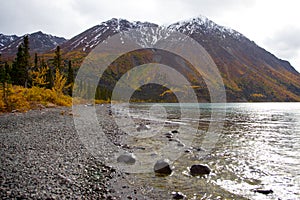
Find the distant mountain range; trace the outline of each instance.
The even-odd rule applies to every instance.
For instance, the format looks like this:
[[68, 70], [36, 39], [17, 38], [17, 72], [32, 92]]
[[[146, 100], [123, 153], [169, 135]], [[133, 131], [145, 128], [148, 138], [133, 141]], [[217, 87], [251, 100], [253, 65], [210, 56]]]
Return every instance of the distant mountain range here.
[[[167, 30], [180, 32], [189, 36], [201, 44], [211, 56], [219, 69], [224, 82], [228, 101], [300, 101], [300, 74], [291, 66], [289, 62], [282, 60], [260, 47], [240, 33], [234, 30], [218, 25], [205, 17], [198, 17], [188, 20], [179, 22], [166, 26]], [[29, 39], [31, 52], [45, 53], [50, 51], [58, 45], [60, 45], [65, 58], [80, 60], [79, 64], [90, 51], [96, 46], [109, 37], [119, 32], [134, 29], [142, 29], [146, 27], [159, 27], [159, 25], [147, 22], [130, 22], [124, 19], [116, 19], [114, 18], [95, 26], [68, 40], [63, 38], [49, 35], [40, 32], [29, 34]], [[0, 33], [0, 51], [3, 57], [11, 57], [15, 55], [18, 45], [22, 42], [22, 37], [14, 36], [6, 36]], [[145, 61], [149, 59], [149, 55], [142, 57]], [[209, 101], [208, 96], [205, 96], [202, 101]]]
[[[30, 50], [31, 53], [44, 53], [48, 52], [53, 49], [57, 46], [62, 44], [62, 43], [66, 42], [66, 39], [62, 37], [53, 36], [48, 34], [43, 33], [40, 31], [30, 34], [28, 34], [29, 38]], [[10, 57], [16, 55], [18, 47], [23, 41], [23, 36], [10, 35], [6, 35], [0, 34], [0, 54], [1, 52], [4, 57]]]

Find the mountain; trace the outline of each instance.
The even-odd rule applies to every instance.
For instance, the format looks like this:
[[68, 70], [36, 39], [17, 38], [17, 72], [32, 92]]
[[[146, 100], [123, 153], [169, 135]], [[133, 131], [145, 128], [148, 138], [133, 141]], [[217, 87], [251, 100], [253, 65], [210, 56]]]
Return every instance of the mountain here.
[[[210, 55], [217, 66], [220, 72], [224, 82], [228, 101], [300, 101], [300, 75], [288, 62], [278, 58], [266, 50], [260, 47], [242, 34], [229, 28], [221, 26], [217, 24], [205, 17], [201, 16], [187, 20], [174, 23], [164, 27], [169, 31], [176, 31], [189, 36], [201, 44]], [[118, 19], [114, 18], [95, 26], [68, 40], [44, 34], [40, 32], [34, 33], [29, 35], [31, 52], [36, 51], [40, 53], [48, 52], [59, 44], [61, 47], [64, 57], [73, 61], [73, 66], [79, 67], [86, 55], [98, 45], [106, 39], [121, 31], [126, 31], [132, 29], [158, 28], [159, 25], [147, 22], [130, 22], [124, 19]], [[118, 78], [127, 71], [129, 67], [151, 62], [159, 52], [168, 59], [168, 55], [163, 52], [146, 50], [142, 51], [133, 52], [130, 57], [123, 57], [119, 60], [113, 63], [109, 73], [103, 82], [107, 90], [112, 90], [115, 82]], [[209, 101], [209, 95], [205, 83], [201, 80], [197, 83], [192, 83], [200, 85], [198, 89], [194, 89], [199, 95], [201, 101]], [[4, 42], [7, 45], [0, 50], [3, 54], [8, 53], [12, 54], [23, 39], [17, 37], [8, 45]], [[194, 77], [198, 75], [193, 70], [176, 68], [188, 77]], [[166, 88], [154, 88], [150, 85], [147, 91], [159, 91], [160, 98], [162, 93], [166, 95]], [[140, 82], [147, 83], [138, 76], [134, 82]], [[157, 74], [154, 69], [149, 76], [155, 77]], [[175, 64], [167, 61], [165, 63], [171, 66]], [[9, 37], [4, 37], [3, 41], [9, 40]], [[137, 92], [138, 97], [142, 96], [141, 92]], [[170, 99], [175, 98], [171, 94]]]
[[234, 30], [218, 25], [205, 17], [192, 18], [193, 19], [172, 24], [168, 28], [175, 30], [190, 36], [201, 44], [211, 56], [219, 69], [226, 87], [227, 97], [230, 101], [291, 101], [300, 100], [300, 74], [291, 66], [289, 62], [279, 59], [264, 49], [260, 47], [240, 33]]
[[158, 25], [152, 23], [146, 22], [139, 22], [141, 21], [134, 22], [130, 22], [124, 19], [120, 19], [112, 18], [112, 19], [95, 26], [70, 39], [61, 46], [61, 48], [64, 52], [77, 51], [89, 52], [96, 46], [101, 42], [111, 36], [122, 31], [126, 31], [132, 29], [136, 29], [148, 27], [158, 27]]
[[[28, 34], [29, 38], [30, 50], [31, 53], [45, 53], [53, 49], [57, 46], [60, 45], [66, 41], [66, 39], [61, 37], [53, 36], [40, 31], [30, 34]], [[23, 36], [19, 37], [14, 35], [12, 36], [6, 36], [2, 34], [0, 36], [0, 53], [1, 53], [3, 57], [11, 57], [16, 55], [18, 47], [23, 41]], [[3, 41], [2, 43], [2, 39], [3, 37]], [[1, 44], [3, 44], [2, 48]]]
[[0, 48], [1, 50], [4, 46], [5, 47], [10, 43], [15, 40], [19, 38], [18, 36], [14, 35], [8, 35], [0, 34]]
[[[201, 16], [172, 24], [166, 27], [169, 31], [177, 31], [189, 36], [201, 44], [210, 55], [216, 64], [220, 72], [224, 82], [228, 101], [300, 101], [300, 74], [291, 66], [289, 62], [279, 59], [275, 56], [257, 45], [242, 34], [232, 29], [221, 26], [206, 18]], [[91, 51], [95, 46], [107, 38], [121, 31], [132, 29], [143, 29], [143, 27], [159, 27], [155, 24], [146, 22], [130, 22], [124, 19], [116, 19], [114, 18], [89, 29], [69, 40], [62, 45], [63, 52], [81, 52], [85, 55]], [[144, 62], [140, 60], [140, 64], [151, 61], [151, 55], [147, 52], [139, 52], [140, 56]], [[136, 60], [126, 58], [128, 62], [136, 63]], [[202, 101], [209, 101], [209, 96], [206, 95]], [[105, 82], [111, 86], [112, 82]], [[118, 77], [115, 75], [111, 80]], [[119, 71], [114, 73], [120, 73], [120, 68]], [[127, 71], [124, 69], [123, 74]]]

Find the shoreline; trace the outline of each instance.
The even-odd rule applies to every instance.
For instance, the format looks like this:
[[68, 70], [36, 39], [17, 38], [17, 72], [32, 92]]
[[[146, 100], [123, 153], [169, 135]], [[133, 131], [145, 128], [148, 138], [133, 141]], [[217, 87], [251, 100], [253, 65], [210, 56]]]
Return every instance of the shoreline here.
[[[229, 189], [225, 189], [213, 184], [216, 179], [221, 178], [224, 172], [219, 170], [214, 166], [216, 162], [209, 157], [203, 158], [197, 157], [199, 149], [194, 146], [187, 145], [186, 160], [177, 160], [172, 164], [175, 168], [174, 173], [170, 176], [162, 178], [156, 177], [154, 173], [142, 174], [131, 174], [123, 172], [109, 166], [98, 157], [94, 157], [84, 144], [76, 130], [73, 117], [77, 114], [69, 107], [57, 107], [38, 110], [31, 110], [25, 113], [9, 113], [0, 115], [0, 150], [1, 154], [0, 163], [0, 199], [18, 198], [29, 199], [64, 199], [68, 198], [75, 199], [89, 198], [94, 199], [172, 199], [172, 192], [184, 192], [180, 189], [187, 191], [186, 195], [191, 199], [191, 194], [187, 190], [199, 192], [199, 195], [220, 195], [224, 198], [244, 199], [256, 194], [249, 190], [243, 198]], [[143, 152], [150, 149], [145, 139], [145, 143], [132, 143], [123, 139], [128, 136], [114, 123], [114, 117], [110, 112], [110, 106], [106, 104], [102, 106], [96, 106], [97, 116], [101, 116], [101, 123], [107, 125], [106, 136], [119, 150]], [[213, 173], [206, 179], [194, 179], [186, 174], [181, 175], [191, 165], [187, 163], [191, 158], [191, 162], [207, 164], [211, 168]], [[169, 139], [164, 134], [157, 137], [162, 142], [174, 141]], [[104, 157], [110, 154], [105, 147], [98, 153]], [[137, 123], [145, 123], [148, 119], [136, 117]], [[175, 130], [177, 125], [168, 124], [167, 131]], [[259, 187], [261, 183], [257, 183], [252, 188]], [[155, 130], [156, 124], [149, 126]], [[192, 189], [191, 183], [195, 183]], [[210, 189], [214, 189], [213, 194]]]
[[102, 163], [91, 155], [78, 138], [74, 125], [71, 108], [67, 107], [58, 107], [54, 108], [47, 108], [40, 110], [31, 110], [25, 113], [6, 113], [0, 115], [1, 159], [0, 180], [0, 199], [12, 198], [39, 199], [62, 199], [71, 198], [80, 199], [84, 198], [103, 199], [123, 199], [125, 194], [127, 199], [150, 199], [162, 197], [162, 192], [156, 192], [147, 197], [145, 193], [146, 189], [142, 189], [128, 182], [128, 175], [118, 171]]

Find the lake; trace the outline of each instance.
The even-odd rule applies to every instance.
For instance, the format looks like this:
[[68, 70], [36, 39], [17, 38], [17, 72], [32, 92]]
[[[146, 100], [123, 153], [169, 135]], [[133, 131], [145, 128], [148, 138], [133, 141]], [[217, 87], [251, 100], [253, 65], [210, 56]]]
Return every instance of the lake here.
[[[128, 115], [135, 120], [146, 120], [152, 131], [152, 135], [130, 136], [125, 140], [129, 145], [137, 147], [135, 151], [137, 158], [141, 160], [136, 168], [138, 172], [134, 175], [136, 183], [166, 190], [170, 192], [179, 191], [187, 195], [188, 199], [300, 199], [300, 103], [259, 103], [195, 104], [130, 104], [128, 110], [121, 106], [116, 106], [119, 115]], [[170, 177], [158, 177], [153, 173], [139, 173], [139, 167], [144, 168], [145, 172], [154, 165], [149, 161], [165, 157], [170, 158], [174, 169]], [[188, 170], [192, 164], [206, 164], [213, 170], [210, 175], [203, 177], [191, 177]], [[173, 130], [179, 130], [178, 135], [174, 134], [177, 139], [181, 141], [183, 145], [167, 146], [174, 142], [167, 139], [164, 134]], [[273, 190], [272, 194], [267, 195], [253, 192], [257, 189]], [[214, 140], [207, 138], [207, 135], [213, 135]], [[126, 124], [119, 123], [120, 128]]]

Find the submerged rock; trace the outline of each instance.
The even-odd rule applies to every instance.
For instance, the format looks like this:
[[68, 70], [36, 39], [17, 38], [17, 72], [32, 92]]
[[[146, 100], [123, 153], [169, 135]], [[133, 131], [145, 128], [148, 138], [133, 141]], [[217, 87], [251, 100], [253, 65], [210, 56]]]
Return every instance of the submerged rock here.
[[140, 124], [136, 127], [137, 131], [141, 131], [150, 130], [151, 129], [149, 125], [141, 124]]
[[194, 147], [192, 148], [196, 151], [205, 151], [203, 148], [199, 147]]
[[191, 153], [193, 152], [189, 149], [184, 150], [185, 153]]
[[180, 192], [172, 192], [173, 198], [174, 199], [185, 199], [186, 197], [187, 196]]
[[190, 169], [190, 174], [193, 176], [200, 176], [208, 174], [212, 171], [211, 170], [208, 166], [197, 164], [199, 165], [192, 165]]
[[117, 158], [117, 162], [122, 163], [129, 164], [133, 165], [131, 164], [135, 164], [136, 160], [136, 158], [134, 154], [130, 153], [126, 153], [121, 155]]
[[155, 163], [154, 168], [154, 172], [159, 174], [166, 175], [170, 175], [172, 172], [172, 170], [170, 166], [169, 161], [165, 159], [160, 159], [162, 160], [159, 160]]

